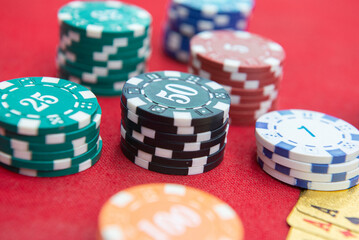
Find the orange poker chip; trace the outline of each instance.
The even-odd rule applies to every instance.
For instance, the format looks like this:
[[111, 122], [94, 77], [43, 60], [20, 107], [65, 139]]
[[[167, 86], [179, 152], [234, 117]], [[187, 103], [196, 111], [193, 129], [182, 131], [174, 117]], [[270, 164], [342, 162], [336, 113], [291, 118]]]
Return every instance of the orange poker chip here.
[[242, 224], [240, 219], [234, 210], [226, 203], [214, 196], [200, 190], [182, 185], [174, 184], [146, 184], [129, 188], [114, 195], [104, 205], [99, 216], [99, 239], [108, 240], [121, 239], [125, 240], [140, 239], [148, 240], [152, 239], [161, 240], [172, 240], [227, 239], [225, 240], [233, 239], [238, 240], [243, 239], [244, 233]]

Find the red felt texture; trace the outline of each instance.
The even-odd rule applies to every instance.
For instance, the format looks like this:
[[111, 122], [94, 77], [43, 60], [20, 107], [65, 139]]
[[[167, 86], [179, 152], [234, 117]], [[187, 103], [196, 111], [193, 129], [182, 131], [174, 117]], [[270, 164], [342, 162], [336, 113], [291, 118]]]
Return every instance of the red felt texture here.
[[[140, 184], [160, 182], [179, 183], [198, 188], [215, 195], [227, 202], [236, 210], [243, 222], [245, 231], [245, 239], [285, 239], [289, 228], [286, 223], [286, 218], [298, 199], [300, 190], [277, 181], [263, 172], [255, 161], [255, 146], [254, 127], [230, 126], [224, 162], [213, 171], [195, 176], [173, 176], [154, 173], [136, 166], [125, 158], [119, 149], [121, 109], [119, 97], [106, 98], [98, 97], [103, 113], [101, 127], [101, 134], [104, 144], [102, 158], [95, 166], [81, 173], [70, 176], [54, 178], [35, 178], [18, 175], [0, 168], [0, 239], [95, 239], [97, 228], [97, 217], [103, 203], [113, 194], [128, 187]], [[299, 1], [277, 0], [258, 0], [251, 21], [249, 30], [270, 38], [282, 44], [287, 54], [284, 70], [284, 76], [279, 95], [279, 109], [297, 108], [320, 111], [344, 119], [359, 128], [359, 89], [358, 85], [359, 73], [359, 33], [356, 29], [359, 25], [359, 0], [349, 0], [335, 3], [324, 0], [303, 0]], [[0, 10], [0, 80], [29, 76], [56, 76], [55, 57], [58, 34], [57, 11], [66, 1], [33, 0], [29, 1], [17, 0], [6, 1], [2, 0]], [[128, 1], [143, 7], [153, 15], [153, 53], [149, 65], [149, 70], [186, 70], [186, 66], [166, 57], [162, 51], [162, 27], [165, 21], [167, 4], [166, 0], [134, 0]]]

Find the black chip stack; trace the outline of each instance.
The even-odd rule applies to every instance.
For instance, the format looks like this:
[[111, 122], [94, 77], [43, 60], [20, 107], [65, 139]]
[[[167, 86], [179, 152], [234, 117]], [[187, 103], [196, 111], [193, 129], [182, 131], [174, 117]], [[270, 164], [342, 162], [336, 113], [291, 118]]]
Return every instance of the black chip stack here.
[[140, 167], [165, 174], [186, 175], [199, 174], [211, 170], [219, 165], [223, 159], [228, 128], [228, 115], [230, 104], [230, 98], [227, 92], [217, 83], [191, 74], [174, 71], [164, 71], [141, 74], [128, 80], [124, 86], [121, 101], [122, 116], [121, 125], [121, 149], [126, 157]]

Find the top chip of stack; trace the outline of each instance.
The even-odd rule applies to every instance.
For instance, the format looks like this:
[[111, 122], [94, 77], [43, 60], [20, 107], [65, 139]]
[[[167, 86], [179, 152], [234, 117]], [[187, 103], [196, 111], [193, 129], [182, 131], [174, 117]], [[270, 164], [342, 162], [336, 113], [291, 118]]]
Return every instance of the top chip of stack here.
[[138, 7], [117, 1], [87, 2], [74, 1], [69, 3], [61, 8], [58, 13], [58, 18], [60, 26], [60, 40], [57, 61], [59, 76], [81, 84], [90, 89], [97, 95], [120, 95], [125, 81], [129, 78], [144, 72], [146, 68], [146, 64], [151, 52], [150, 41], [152, 16], [146, 11]]
[[285, 183], [307, 189], [326, 191], [334, 191], [346, 189], [354, 186], [358, 184], [359, 174], [359, 130], [350, 124], [338, 118], [325, 114], [313, 111], [292, 109], [292, 110], [273, 111], [264, 115], [257, 120], [255, 132], [257, 143], [258, 162], [264, 171], [273, 177]]
[[189, 175], [202, 173], [210, 170], [219, 165], [223, 158], [227, 132], [228, 113], [230, 106], [230, 98], [227, 92], [218, 84], [212, 81], [193, 75], [175, 71], [158, 72], [146, 73], [129, 79], [124, 86], [121, 98], [122, 119], [121, 124], [121, 132], [122, 136], [121, 145], [124, 154], [137, 165], [155, 171], [168, 174]]
[[237, 1], [229, 0], [201, 0], [197, 1], [185, 0], [173, 0], [170, 4], [168, 11], [168, 20], [164, 29], [164, 49], [167, 54], [175, 59], [186, 63], [189, 59], [189, 42], [191, 37], [200, 32], [208, 30], [230, 29], [239, 30], [246, 30], [248, 25], [249, 18], [254, 7], [254, 0], [241, 0]]
[[285, 57], [285, 53], [282, 47], [278, 44], [268, 39], [252, 33], [242, 31], [228, 30], [203, 31], [193, 37], [190, 44], [191, 52], [191, 60], [189, 63], [189, 72], [210, 79], [219, 83], [230, 93], [231, 97], [231, 113], [230, 111], [231, 124], [246, 125], [252, 125], [263, 114], [275, 108], [281, 77], [282, 79], [282, 67]]
[[49, 177], [62, 176], [72, 174], [86, 170], [98, 161], [101, 155], [102, 143], [99, 133], [99, 128], [101, 117], [101, 109], [94, 94], [83, 86], [62, 79], [47, 77], [32, 77], [28, 78], [22, 78], [1, 82], [0, 93], [1, 97], [0, 124], [1, 128], [0, 135], [0, 165], [9, 170], [28, 176]]
[[211, 194], [187, 186], [175, 184], [147, 184], [132, 187], [124, 190], [111, 197], [103, 206], [99, 214], [98, 223], [98, 240], [103, 240], [124, 239], [128, 240], [151, 239], [166, 239], [170, 240], [181, 239], [211, 239], [242, 240], [244, 237], [244, 229], [241, 220], [234, 210], [226, 203]]

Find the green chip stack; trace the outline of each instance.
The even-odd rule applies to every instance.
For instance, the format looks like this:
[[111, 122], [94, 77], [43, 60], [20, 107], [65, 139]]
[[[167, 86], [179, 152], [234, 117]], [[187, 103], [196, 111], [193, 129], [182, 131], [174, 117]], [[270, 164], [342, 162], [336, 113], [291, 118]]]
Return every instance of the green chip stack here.
[[91, 167], [101, 158], [102, 142], [100, 134], [101, 109], [95, 95], [89, 90], [81, 85], [58, 78], [46, 77], [29, 77], [0, 82], [1, 107], [0, 112], [0, 166], [17, 173], [28, 176], [47, 177], [65, 176], [83, 171]]
[[75, 1], [69, 3], [61, 8], [58, 13], [58, 18], [60, 26], [60, 40], [57, 52], [57, 64], [59, 77], [78, 83], [88, 88], [97, 95], [107, 96], [118, 95], [122, 94], [122, 88], [126, 80], [130, 78], [146, 71], [146, 63], [150, 56], [151, 52], [150, 40], [152, 16], [146, 11], [136, 6], [130, 5], [117, 1], [89, 2]]

